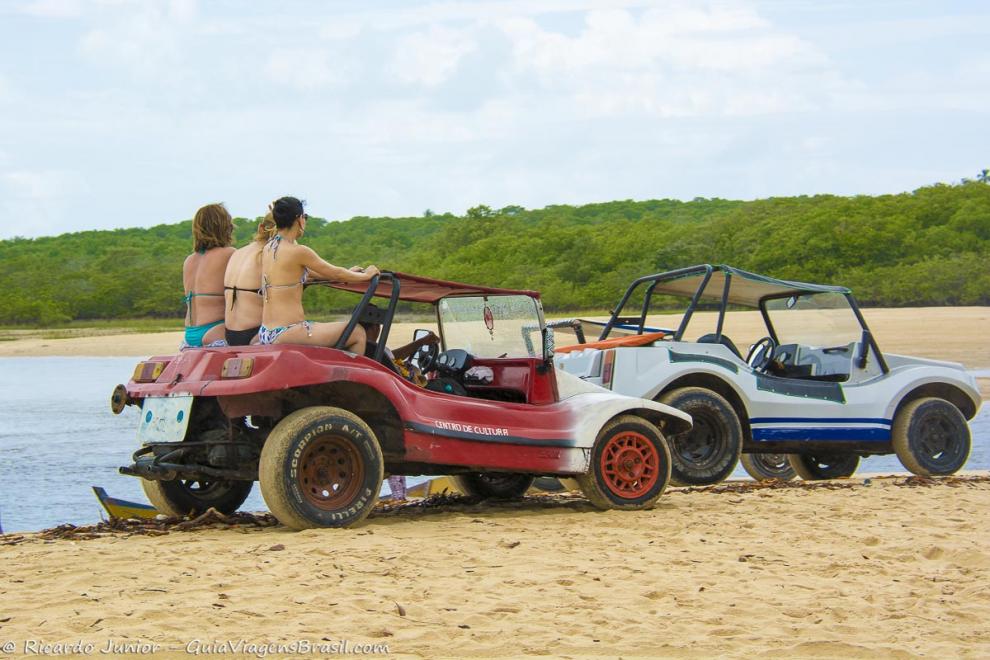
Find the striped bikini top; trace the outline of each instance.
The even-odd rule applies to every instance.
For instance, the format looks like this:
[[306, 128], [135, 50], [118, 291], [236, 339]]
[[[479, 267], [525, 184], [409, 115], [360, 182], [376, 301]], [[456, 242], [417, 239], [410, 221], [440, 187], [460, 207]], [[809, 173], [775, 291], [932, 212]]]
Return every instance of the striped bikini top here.
[[[268, 290], [274, 288], [290, 288], [305, 285], [308, 279], [308, 269], [304, 268], [299, 281], [285, 284], [271, 284], [268, 279], [267, 275], [262, 274], [262, 283], [261, 288], [258, 292], [263, 296], [265, 302], [269, 301]], [[276, 235], [266, 243], [264, 250], [271, 250], [273, 262], [277, 257], [277, 252], [282, 239], [282, 235]]]

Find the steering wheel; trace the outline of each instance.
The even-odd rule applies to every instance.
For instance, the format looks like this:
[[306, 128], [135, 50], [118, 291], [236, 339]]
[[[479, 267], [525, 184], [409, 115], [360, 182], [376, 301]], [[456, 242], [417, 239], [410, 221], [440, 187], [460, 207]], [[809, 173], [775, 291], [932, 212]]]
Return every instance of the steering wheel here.
[[757, 341], [750, 349], [746, 359], [747, 364], [756, 371], [765, 371], [769, 366], [772, 361], [774, 352], [777, 346], [773, 338], [769, 336], [765, 336]]
[[438, 357], [440, 353], [439, 342], [434, 342], [426, 344], [418, 349], [408, 358], [408, 362], [417, 366], [421, 373], [425, 374], [435, 370]]

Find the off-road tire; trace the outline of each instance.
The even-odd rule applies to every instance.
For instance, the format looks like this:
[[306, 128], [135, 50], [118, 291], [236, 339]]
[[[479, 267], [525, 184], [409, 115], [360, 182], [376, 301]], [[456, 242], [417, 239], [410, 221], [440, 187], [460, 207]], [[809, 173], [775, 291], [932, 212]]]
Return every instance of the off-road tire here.
[[[603, 510], [614, 509], [634, 510], [651, 508], [664, 491], [670, 480], [671, 458], [666, 441], [658, 428], [648, 421], [635, 415], [622, 415], [608, 422], [599, 433], [592, 448], [589, 471], [576, 477], [580, 489], [587, 499], [596, 507]], [[647, 461], [635, 463], [636, 458], [650, 460], [653, 465], [646, 465]], [[630, 487], [633, 492], [622, 493], [623, 484]], [[625, 448], [627, 456], [622, 455], [624, 441], [632, 443]], [[632, 478], [636, 470], [640, 470], [640, 481]]]
[[860, 457], [850, 453], [821, 453], [816, 455], [810, 454], [789, 454], [788, 461], [798, 476], [805, 480], [822, 480], [846, 478], [852, 476], [860, 464]]
[[754, 479], [758, 481], [766, 481], [774, 479], [782, 481], [789, 481], [798, 476], [788, 461], [786, 454], [764, 453], [743, 453], [740, 458], [740, 462], [747, 473]]
[[513, 473], [496, 473], [470, 473], [451, 476], [451, 481], [458, 490], [466, 495], [489, 499], [516, 499], [522, 497], [532, 485], [535, 479], [533, 475]]
[[[237, 510], [249, 495], [253, 486], [254, 481], [229, 481], [221, 480], [192, 482], [178, 479], [166, 481], [141, 479], [141, 486], [150, 503], [161, 513], [172, 517], [196, 516], [206, 511], [211, 507], [224, 514], [230, 514]], [[192, 483], [199, 484], [193, 488]], [[204, 483], [208, 484], [203, 488]]]
[[971, 449], [971, 433], [965, 418], [956, 406], [942, 398], [926, 397], [909, 402], [900, 409], [895, 416], [892, 429], [892, 445], [902, 465], [914, 474], [925, 476], [953, 475], [965, 465]]
[[718, 393], [702, 387], [683, 387], [664, 393], [656, 400], [692, 415], [693, 426], [690, 430], [668, 437], [668, 443], [671, 455], [671, 484], [678, 486], [701, 486], [719, 483], [732, 473], [739, 461], [743, 443], [743, 430], [739, 419], [730, 403]]
[[262, 450], [259, 467], [259, 483], [264, 500], [275, 517], [285, 526], [297, 530], [322, 527], [343, 527], [355, 525], [365, 519], [375, 506], [382, 486], [384, 471], [384, 462], [379, 442], [370, 427], [356, 415], [343, 409], [326, 406], [314, 406], [295, 411], [280, 421], [268, 437]]

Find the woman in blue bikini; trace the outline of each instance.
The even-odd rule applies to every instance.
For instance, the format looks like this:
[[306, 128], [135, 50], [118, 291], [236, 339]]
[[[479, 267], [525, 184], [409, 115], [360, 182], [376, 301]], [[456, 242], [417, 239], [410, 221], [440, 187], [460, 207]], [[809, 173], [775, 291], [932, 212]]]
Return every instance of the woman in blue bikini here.
[[198, 209], [193, 220], [193, 234], [194, 252], [187, 257], [183, 265], [184, 301], [187, 307], [183, 348], [226, 346], [224, 322], [224, 274], [229, 260], [234, 251], [232, 245], [233, 223], [230, 215], [222, 204], [211, 204]]
[[[378, 267], [370, 266], [363, 269], [355, 266], [350, 270], [335, 266], [322, 259], [310, 248], [295, 242], [304, 233], [308, 216], [304, 212], [302, 202], [295, 197], [283, 197], [273, 202], [272, 211], [278, 233], [264, 246], [262, 253], [262, 280], [261, 291], [264, 303], [262, 322], [258, 335], [259, 344], [287, 343], [332, 346], [338, 341], [345, 327], [346, 323], [323, 323], [306, 320], [302, 302], [303, 286], [309, 274], [327, 280], [339, 282], [366, 282], [379, 273]], [[362, 355], [365, 347], [365, 331], [356, 325], [344, 349]]]

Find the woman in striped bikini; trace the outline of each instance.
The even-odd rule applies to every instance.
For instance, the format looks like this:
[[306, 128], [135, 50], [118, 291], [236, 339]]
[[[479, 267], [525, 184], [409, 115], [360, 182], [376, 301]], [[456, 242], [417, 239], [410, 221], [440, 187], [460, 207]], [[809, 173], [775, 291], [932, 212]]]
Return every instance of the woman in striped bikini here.
[[224, 322], [224, 274], [229, 260], [234, 251], [232, 245], [233, 223], [230, 215], [223, 204], [206, 205], [197, 211], [193, 220], [193, 234], [194, 252], [187, 257], [183, 265], [184, 301], [187, 307], [183, 348], [226, 346]]
[[[302, 303], [303, 286], [309, 274], [331, 281], [342, 282], [363, 282], [371, 279], [380, 272], [376, 266], [346, 269], [332, 265], [321, 258], [310, 248], [296, 242], [304, 233], [308, 216], [304, 211], [302, 202], [295, 197], [283, 197], [273, 202], [272, 211], [278, 233], [263, 247], [261, 292], [263, 299], [263, 314], [258, 336], [260, 344], [288, 343], [333, 346], [339, 340], [346, 324], [307, 321]], [[362, 355], [365, 347], [365, 331], [356, 325], [344, 349]]]

